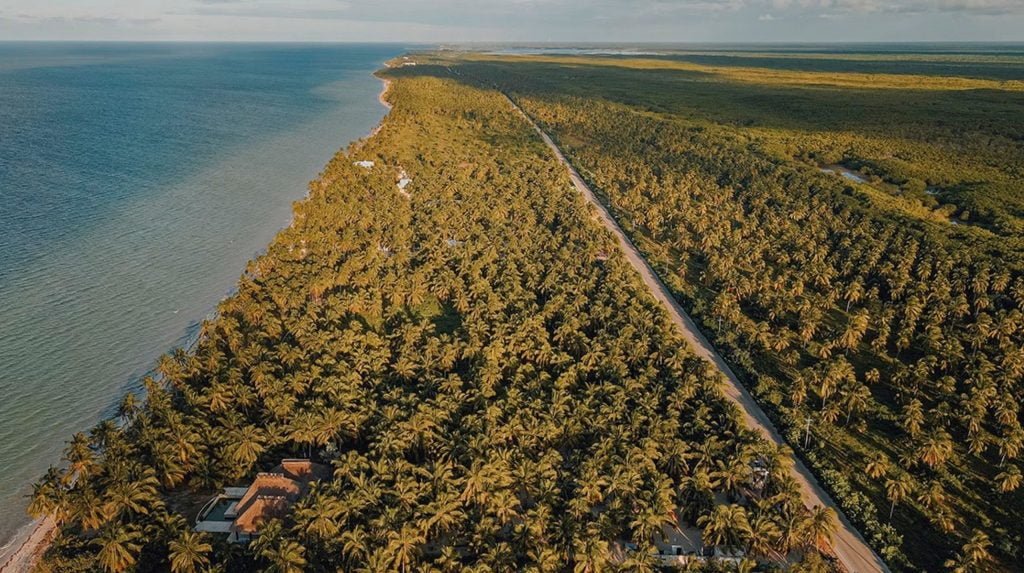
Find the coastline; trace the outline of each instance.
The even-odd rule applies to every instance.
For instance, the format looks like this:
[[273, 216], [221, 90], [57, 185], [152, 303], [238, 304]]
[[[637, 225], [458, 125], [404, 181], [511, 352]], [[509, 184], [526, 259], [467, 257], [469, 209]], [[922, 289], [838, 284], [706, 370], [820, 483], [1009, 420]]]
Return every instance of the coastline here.
[[[386, 111], [380, 122], [375, 126], [363, 140], [371, 139], [378, 134], [383, 127], [388, 112], [390, 112], [393, 106], [386, 98], [390, 90], [392, 82], [388, 79], [377, 76], [382, 83], [382, 88], [378, 96], [378, 102], [384, 107]], [[385, 67], [390, 67], [387, 63]]]
[[[0, 547], [0, 573], [26, 573], [30, 571], [49, 546], [56, 531], [56, 524], [53, 519], [48, 516], [34, 520], [17, 531], [7, 544]], [[364, 141], [377, 135], [383, 127], [388, 112], [392, 109], [393, 105], [387, 101], [386, 97], [391, 87], [391, 80], [376, 76], [382, 83], [382, 88], [378, 95], [377, 100], [385, 109], [385, 114], [368, 135], [357, 141]], [[194, 339], [189, 346], [193, 346], [199, 339]], [[390, 64], [384, 63], [385, 68], [390, 68]], [[289, 221], [289, 227], [294, 221]]]
[[389, 111], [394, 107], [391, 103], [387, 101], [386, 97], [391, 87], [392, 81], [389, 79], [383, 78], [379, 78], [383, 84], [382, 91], [379, 93], [378, 98], [379, 103]]
[[[31, 570], [37, 561], [48, 548], [56, 529], [56, 524], [49, 516], [35, 520], [17, 532], [8, 547], [17, 547], [5, 559], [0, 565], [0, 573], [6, 573], [27, 572]], [[26, 535], [22, 537], [23, 531]]]

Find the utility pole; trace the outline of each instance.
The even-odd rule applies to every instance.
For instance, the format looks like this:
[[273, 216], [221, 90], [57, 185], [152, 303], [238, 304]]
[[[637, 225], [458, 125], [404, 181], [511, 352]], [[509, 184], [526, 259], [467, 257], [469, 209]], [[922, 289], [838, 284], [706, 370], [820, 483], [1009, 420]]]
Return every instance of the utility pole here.
[[804, 446], [805, 451], [808, 448], [809, 442], [810, 433], [811, 417], [807, 415], [806, 422]]

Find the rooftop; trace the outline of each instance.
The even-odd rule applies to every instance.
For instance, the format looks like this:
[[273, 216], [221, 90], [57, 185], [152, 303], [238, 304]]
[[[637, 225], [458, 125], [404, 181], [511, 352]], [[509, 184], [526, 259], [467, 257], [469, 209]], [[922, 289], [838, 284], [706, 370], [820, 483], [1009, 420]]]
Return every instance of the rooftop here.
[[307, 493], [312, 482], [328, 479], [332, 473], [328, 467], [303, 459], [284, 459], [280, 464], [269, 471], [259, 473], [247, 488], [229, 487], [211, 501], [200, 515], [196, 530], [229, 533], [232, 540], [247, 539], [256, 534], [269, 520], [285, 518], [294, 503]]

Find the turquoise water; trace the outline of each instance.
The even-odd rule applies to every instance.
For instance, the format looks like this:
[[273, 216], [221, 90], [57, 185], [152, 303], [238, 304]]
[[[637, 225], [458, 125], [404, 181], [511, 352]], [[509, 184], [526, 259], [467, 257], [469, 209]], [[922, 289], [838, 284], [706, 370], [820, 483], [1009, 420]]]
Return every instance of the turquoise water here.
[[0, 546], [29, 521], [23, 514], [31, 482], [58, 461], [65, 439], [110, 414], [123, 393], [132, 390], [164, 351], [189, 342], [199, 323], [231, 289], [245, 265], [289, 221], [290, 207], [337, 149], [366, 134], [385, 113], [376, 98], [382, 85], [370, 74], [402, 47], [381, 45], [78, 44], [0, 44], [0, 481]]

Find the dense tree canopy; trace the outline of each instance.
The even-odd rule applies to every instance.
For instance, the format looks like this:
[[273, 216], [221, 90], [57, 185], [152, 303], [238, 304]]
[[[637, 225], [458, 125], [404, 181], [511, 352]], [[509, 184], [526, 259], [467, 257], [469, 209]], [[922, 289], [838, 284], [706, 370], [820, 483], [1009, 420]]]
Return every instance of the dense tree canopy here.
[[[662, 59], [464, 56], [449, 63], [462, 77], [506, 91], [557, 139], [581, 173], [593, 183], [627, 231], [747, 382], [873, 543], [895, 567], [932, 570], [984, 562], [1015, 570], [1024, 567], [1024, 501], [1019, 464], [1024, 441], [1020, 412], [1024, 394], [1024, 244], [1022, 240], [1024, 96], [1020, 82], [985, 79], [988, 63], [971, 75], [967, 56], [945, 62], [929, 57], [928, 75], [872, 73], [871, 65], [898, 70], [901, 60], [861, 63], [815, 54], [812, 63], [745, 55], [734, 61], [719, 53], [703, 66], [697, 56]], [[960, 549], [985, 534], [985, 559]]]
[[[600, 571], [621, 565], [637, 571], [652, 569], [651, 543], [678, 512], [688, 524], [708, 527], [716, 543], [740, 547], [764, 562], [803, 561], [808, 570], [821, 570], [834, 515], [804, 508], [781, 453], [740, 426], [734, 409], [719, 392], [719, 375], [692, 355], [567, 179], [567, 174], [498, 93], [435, 77], [444, 70], [422, 65], [417, 73], [389, 72], [393, 109], [378, 135], [337, 155], [295, 209], [294, 221], [246, 271], [235, 294], [223, 302], [194, 348], [165, 357], [142, 402], [129, 395], [122, 404], [119, 423], [107, 422], [69, 442], [64, 469], [54, 469], [37, 484], [31, 510], [51, 514], [64, 526], [44, 565], [51, 570], [154, 570], [399, 571]], [[333, 479], [317, 484], [286, 520], [273, 523], [249, 546], [227, 546], [221, 538], [194, 533], [184, 518], [217, 487], [240, 484], [285, 456], [308, 455], [333, 466]], [[639, 545], [624, 563], [611, 558], [616, 540]], [[769, 470], [755, 486], [751, 470], [755, 460]], [[400, 174], [413, 180], [403, 191], [395, 186]], [[376, 162], [371, 170], [352, 164], [363, 159]]]

